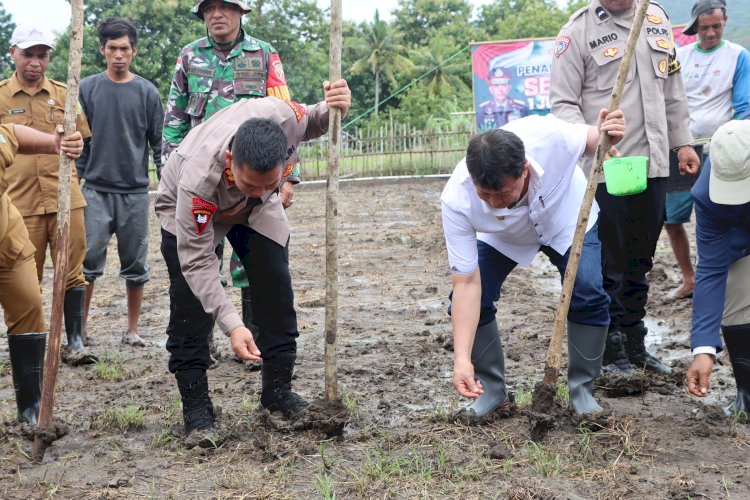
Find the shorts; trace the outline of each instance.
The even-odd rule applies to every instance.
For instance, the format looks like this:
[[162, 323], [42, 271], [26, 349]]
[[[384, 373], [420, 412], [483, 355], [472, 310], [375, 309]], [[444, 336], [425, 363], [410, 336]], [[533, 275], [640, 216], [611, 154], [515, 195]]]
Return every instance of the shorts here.
[[690, 191], [667, 193], [666, 198], [666, 215], [665, 224], [682, 224], [690, 222], [691, 215], [693, 208], [693, 199]]

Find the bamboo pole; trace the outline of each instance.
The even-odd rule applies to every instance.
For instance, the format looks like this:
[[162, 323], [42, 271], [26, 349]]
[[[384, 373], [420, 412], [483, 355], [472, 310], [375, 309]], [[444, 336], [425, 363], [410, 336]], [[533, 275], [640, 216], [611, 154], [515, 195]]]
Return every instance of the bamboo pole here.
[[[337, 218], [339, 151], [341, 137], [341, 114], [339, 109], [335, 108], [329, 112], [329, 135], [326, 204], [326, 298], [325, 321], [325, 392], [326, 400], [333, 401], [338, 399], [337, 382], [337, 343], [338, 293], [337, 240], [338, 229]], [[329, 81], [333, 83], [341, 78], [342, 26], [341, 12], [342, 0], [331, 0], [330, 57]]]
[[[588, 183], [579, 213], [577, 224], [565, 274], [561, 293], [555, 317], [553, 334], [551, 338], [545, 365], [544, 384], [551, 385], [556, 384], [562, 361], [562, 341], [564, 336], [567, 315], [569, 308], [574, 284], [580, 260], [583, 243], [593, 201], [598, 184], [604, 161], [611, 148], [610, 137], [606, 134], [601, 133], [594, 162], [588, 177]], [[622, 94], [636, 46], [642, 27], [647, 10], [650, 4], [650, 0], [642, 0], [636, 13], [627, 42], [626, 49], [620, 65], [608, 108], [610, 110], [615, 110], [619, 108]]]
[[[52, 422], [54, 406], [54, 395], [60, 356], [61, 328], [68, 262], [68, 253], [70, 222], [71, 169], [75, 166], [61, 150], [60, 157], [57, 215], [57, 245], [55, 255], [53, 286], [53, 294], [47, 354], [45, 364], [42, 394], [37, 429], [33, 449], [33, 460], [37, 463], [41, 463], [49, 442], [45, 435]], [[71, 0], [71, 27], [67, 87], [64, 118], [64, 135], [70, 135], [75, 132], [81, 67], [83, 32], [83, 0]]]

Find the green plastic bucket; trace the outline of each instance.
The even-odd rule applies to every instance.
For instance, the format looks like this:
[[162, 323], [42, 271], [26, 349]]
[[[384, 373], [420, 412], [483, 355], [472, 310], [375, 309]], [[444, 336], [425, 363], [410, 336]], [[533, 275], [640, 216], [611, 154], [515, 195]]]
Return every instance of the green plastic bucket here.
[[637, 194], [643, 192], [647, 186], [648, 156], [631, 156], [629, 157], [620, 157], [612, 158], [604, 162], [603, 167], [605, 178], [606, 187], [609, 194], [616, 196], [623, 196]]

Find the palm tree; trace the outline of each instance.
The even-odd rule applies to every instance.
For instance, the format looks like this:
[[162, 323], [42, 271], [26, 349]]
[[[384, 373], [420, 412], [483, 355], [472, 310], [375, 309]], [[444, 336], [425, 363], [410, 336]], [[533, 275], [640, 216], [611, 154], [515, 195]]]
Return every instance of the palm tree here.
[[420, 76], [426, 74], [423, 81], [429, 96], [444, 95], [444, 91], [462, 91], [468, 88], [467, 84], [462, 80], [461, 75], [470, 73], [470, 67], [465, 57], [453, 57], [457, 51], [456, 47], [441, 38], [431, 40], [429, 47], [422, 47], [411, 51], [412, 58], [415, 62], [415, 73]]
[[373, 74], [375, 81], [375, 97], [374, 102], [375, 112], [377, 116], [380, 97], [381, 78], [384, 76], [393, 86], [397, 85], [395, 72], [408, 72], [412, 70], [413, 64], [406, 56], [407, 48], [402, 44], [401, 35], [392, 28], [387, 22], [380, 20], [378, 11], [376, 10], [373, 24], [364, 24], [358, 36], [351, 41], [349, 47], [356, 55], [357, 59], [349, 70], [354, 73], [361, 73], [369, 70]]

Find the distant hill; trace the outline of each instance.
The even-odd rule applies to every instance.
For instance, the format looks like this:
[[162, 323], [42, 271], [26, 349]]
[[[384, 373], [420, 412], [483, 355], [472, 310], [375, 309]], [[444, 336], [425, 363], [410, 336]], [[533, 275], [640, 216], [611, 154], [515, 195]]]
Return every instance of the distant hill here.
[[[725, 38], [742, 45], [750, 49], [750, 2], [747, 0], [727, 0], [727, 9], [729, 20], [724, 34]], [[659, 4], [667, 10], [671, 20], [675, 24], [685, 24], [689, 22], [692, 6], [694, 2], [689, 0], [657, 0]]]

